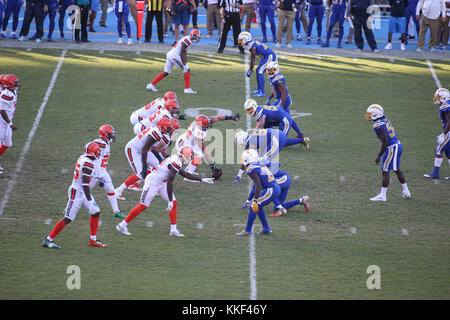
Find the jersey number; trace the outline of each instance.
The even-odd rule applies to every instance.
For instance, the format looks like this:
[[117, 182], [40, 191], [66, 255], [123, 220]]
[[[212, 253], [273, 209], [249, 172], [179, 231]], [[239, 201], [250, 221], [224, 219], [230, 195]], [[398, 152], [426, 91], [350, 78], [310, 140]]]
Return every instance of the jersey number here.
[[386, 123], [386, 127], [388, 131], [389, 135], [391, 138], [395, 136], [395, 131], [393, 127], [392, 126], [388, 120]]

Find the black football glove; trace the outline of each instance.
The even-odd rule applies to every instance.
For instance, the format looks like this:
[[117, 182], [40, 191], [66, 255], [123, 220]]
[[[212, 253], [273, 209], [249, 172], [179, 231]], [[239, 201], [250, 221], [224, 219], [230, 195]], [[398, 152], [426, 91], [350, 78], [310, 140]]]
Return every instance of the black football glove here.
[[184, 114], [179, 114], [178, 117], [179, 120], [186, 120], [186, 115]]
[[232, 118], [233, 121], [238, 121], [236, 120], [240, 119], [240, 114], [238, 113], [236, 113]]

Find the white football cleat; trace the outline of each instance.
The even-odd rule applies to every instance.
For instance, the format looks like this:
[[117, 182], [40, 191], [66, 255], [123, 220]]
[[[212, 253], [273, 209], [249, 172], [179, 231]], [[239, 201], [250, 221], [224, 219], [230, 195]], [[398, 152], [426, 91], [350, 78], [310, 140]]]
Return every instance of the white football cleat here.
[[449, 177], [445, 177], [444, 180], [450, 180], [450, 175]]
[[191, 94], [195, 94], [198, 93], [190, 88], [188, 88], [186, 89], [185, 87], [184, 92], [185, 93]]
[[133, 43], [131, 38], [128, 38], [127, 45], [132, 45], [132, 43]]
[[402, 191], [402, 197], [405, 199], [409, 199], [411, 198], [411, 194], [408, 190], [408, 192]]
[[122, 38], [120, 37], [117, 42], [117, 44], [122, 44], [123, 42]]
[[406, 49], [406, 47], [404, 43], [401, 43], [400, 47], [402, 51], [405, 51]]
[[308, 212], [310, 208], [310, 200], [309, 196], [303, 196], [301, 199], [301, 203], [304, 207], [306, 212]]
[[392, 49], [392, 43], [387, 43], [387, 44], [384, 48], [385, 50], [389, 50]]
[[149, 83], [146, 87], [146, 89], [152, 91], [157, 92], [158, 90], [156, 88], [153, 84]]
[[122, 200], [126, 200], [126, 198], [121, 195], [123, 194], [119, 191], [117, 190], [119, 189], [115, 189], [115, 192], [114, 190], [117, 199]]
[[388, 200], [380, 194], [374, 197], [370, 198], [370, 201], [380, 201], [385, 202]]
[[132, 234], [128, 231], [126, 226], [122, 226], [120, 223], [116, 226], [116, 230], [126, 235], [130, 235]]
[[126, 189], [133, 191], [140, 192], [142, 191], [142, 187], [141, 189], [136, 183], [132, 184]]
[[170, 236], [183, 237], [184, 237], [184, 234], [182, 234], [177, 230], [173, 230], [175, 231], [171, 231], [169, 234]]

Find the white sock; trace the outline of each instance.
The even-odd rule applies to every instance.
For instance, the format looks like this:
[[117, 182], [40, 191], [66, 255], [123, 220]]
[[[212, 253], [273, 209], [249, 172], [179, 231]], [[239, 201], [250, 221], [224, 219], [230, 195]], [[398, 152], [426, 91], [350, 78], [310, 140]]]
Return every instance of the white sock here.
[[115, 194], [113, 195], [108, 195], [108, 199], [110, 203], [113, 210], [113, 212], [117, 212], [120, 211], [118, 207], [116, 195]]
[[125, 183], [123, 183], [117, 188], [120, 193], [122, 193], [127, 187]]
[[47, 236], [47, 240], [51, 241], [55, 240], [49, 236]]
[[175, 224], [171, 224], [171, 232], [176, 231], [177, 231], [177, 225]]
[[90, 235], [90, 239], [93, 240], [97, 240], [97, 239], [96, 235]]
[[405, 184], [402, 184], [403, 191], [409, 193], [409, 190], [407, 186], [407, 183], [403, 183]]
[[[443, 161], [443, 158], [437, 158], [436, 156], [435, 160], [435, 164], [434, 162], [435, 167], [440, 167]], [[450, 159], [449, 162], [450, 164]]]
[[388, 187], [383, 187], [382, 186], [381, 191], [380, 193], [383, 198], [386, 198], [387, 188]]
[[128, 223], [124, 220], [123, 220], [119, 223], [121, 227], [126, 227]]
[[450, 166], [450, 158], [448, 158], [448, 162]]

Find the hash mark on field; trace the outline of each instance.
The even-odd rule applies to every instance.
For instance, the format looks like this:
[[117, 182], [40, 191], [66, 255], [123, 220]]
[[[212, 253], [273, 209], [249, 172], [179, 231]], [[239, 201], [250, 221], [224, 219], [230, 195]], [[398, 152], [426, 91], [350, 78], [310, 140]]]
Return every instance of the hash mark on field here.
[[339, 180], [342, 182], [346, 181], [345, 180], [345, 176], [340, 176]]
[[28, 52], [32, 51], [32, 48], [27, 48], [26, 51]]
[[304, 226], [300, 226], [300, 231], [302, 232], [306, 232], [306, 227]]
[[102, 220], [99, 220], [98, 224], [99, 228], [102, 224]]
[[355, 227], [351, 227], [350, 229], [350, 233], [355, 234], [357, 233], [357, 228]]
[[401, 228], [401, 231], [403, 235], [408, 235], [408, 230], [407, 230], [403, 228]]
[[99, 52], [100, 54], [104, 54], [104, 50], [100, 50]]
[[64, 174], [68, 172], [68, 169], [64, 168], [61, 169], [61, 174]]
[[298, 176], [293, 176], [294, 181], [295, 180], [299, 180], [300, 177]]
[[142, 53], [140, 51], [136, 51], [136, 55], [140, 55]]
[[147, 227], [149, 228], [153, 227], [153, 222], [151, 221], [147, 221], [146, 224]]
[[51, 224], [51, 220], [53, 219], [47, 219], [43, 222], [47, 225], [50, 225]]
[[36, 116], [32, 127], [29, 132], [28, 136], [18, 160], [16, 168], [12, 175], [11, 179], [7, 187], [2, 200], [0, 204], [0, 217], [4, 212], [4, 210], [9, 200], [9, 195], [13, 190], [15, 186], [19, 173], [22, 169], [23, 163], [28, 152], [35, 134], [39, 126], [40, 120], [52, 91], [54, 86], [65, 56], [67, 49], [64, 49], [60, 57], [57, 65], [51, 79], [50, 83], [48, 87], [41, 105]]

